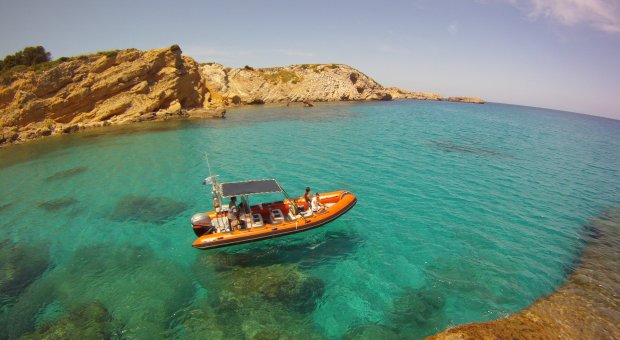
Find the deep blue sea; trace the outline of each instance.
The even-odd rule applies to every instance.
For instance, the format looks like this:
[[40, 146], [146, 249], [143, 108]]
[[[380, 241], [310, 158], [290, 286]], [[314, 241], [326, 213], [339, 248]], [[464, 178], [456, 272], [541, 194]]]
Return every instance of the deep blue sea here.
[[[620, 121], [536, 108], [487, 103], [483, 105], [444, 102], [396, 101], [390, 102], [317, 104], [314, 108], [262, 106], [230, 110], [224, 120], [173, 121], [96, 129], [0, 149], [0, 340], [67, 326], [85, 332], [100, 330], [114, 338], [197, 338], [365, 338], [397, 336], [416, 339], [458, 324], [500, 318], [521, 309], [558, 288], [577, 263], [584, 245], [584, 229], [590, 220], [609, 207], [620, 206]], [[222, 181], [276, 178], [290, 195], [302, 195], [306, 185], [319, 192], [346, 189], [357, 195], [359, 203], [343, 217], [317, 230], [262, 242], [208, 251], [191, 248], [195, 236], [189, 223], [192, 214], [212, 209], [209, 187], [200, 184], [209, 173], [205, 157], [207, 152], [212, 172]], [[100, 312], [106, 317], [89, 317]]]

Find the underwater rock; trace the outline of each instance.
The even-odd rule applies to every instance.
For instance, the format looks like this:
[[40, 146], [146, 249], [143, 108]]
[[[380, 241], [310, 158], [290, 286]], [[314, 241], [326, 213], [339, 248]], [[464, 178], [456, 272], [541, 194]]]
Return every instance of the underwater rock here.
[[7, 240], [0, 241], [0, 298], [18, 295], [30, 284], [34, 281], [47, 269], [50, 264], [49, 260], [49, 250], [44, 246], [29, 246], [17, 245]]
[[72, 168], [70, 169], [57, 172], [50, 176], [44, 179], [47, 181], [52, 181], [64, 179], [72, 177], [88, 171], [88, 167], [75, 167], [77, 168]]
[[492, 287], [506, 285], [510, 280], [510, 273], [501, 273], [495, 266], [480, 266], [476, 264], [477, 260], [473, 257], [465, 255], [456, 257], [452, 256], [448, 256], [437, 258], [432, 264], [425, 268], [426, 280], [429, 286], [441, 291], [446, 292], [452, 296], [459, 296], [459, 299], [465, 301], [469, 308], [475, 308], [481, 311], [489, 310], [489, 303], [498, 303], [518, 305], [521, 301], [514, 297], [514, 292], [509, 285], [506, 289], [497, 290]]
[[449, 329], [435, 335], [431, 339], [531, 338], [536, 339], [620, 339], [620, 272], [619, 268], [620, 256], [620, 208], [613, 208], [592, 220], [585, 230], [585, 239], [590, 241], [583, 252], [579, 265], [568, 278], [567, 283], [550, 295], [540, 299], [530, 306], [506, 318], [486, 322], [466, 324]]
[[218, 320], [218, 317], [212, 308], [205, 302], [201, 302], [199, 307], [192, 306], [183, 308], [174, 313], [174, 318], [171, 322], [169, 327], [175, 339], [225, 339], [225, 331], [223, 328], [223, 323]]
[[16, 338], [32, 329], [36, 315], [46, 308], [52, 301], [57, 301], [67, 308], [95, 301], [101, 303], [114, 318], [123, 324], [123, 335], [129, 338], [148, 338], [159, 337], [164, 334], [171, 314], [191, 300], [195, 291], [192, 281], [185, 269], [173, 262], [161, 259], [151, 249], [129, 246], [122, 247], [106, 244], [99, 244], [78, 249], [65, 266], [46, 275], [45, 280], [37, 280], [35, 289], [29, 290], [22, 295], [11, 313], [16, 325], [11, 329], [11, 337]]
[[125, 195], [118, 201], [117, 206], [111, 215], [112, 220], [123, 221], [133, 220], [150, 223], [162, 223], [171, 218], [181, 213], [187, 209], [187, 204], [164, 197], [149, 198], [132, 195]]
[[439, 318], [441, 320], [443, 308], [445, 304], [445, 297], [441, 292], [424, 288], [420, 289], [409, 289], [402, 295], [394, 301], [392, 313], [392, 319], [395, 324], [402, 324], [413, 323], [419, 326], [424, 326], [428, 324], [436, 324]]
[[39, 202], [38, 207], [42, 208], [48, 211], [49, 212], [54, 212], [68, 207], [77, 203], [78, 201], [72, 198], [61, 198], [63, 199], [49, 200], [51, 201]]
[[40, 313], [46, 309], [49, 305], [54, 303], [54, 290], [50, 282], [49, 275], [35, 281], [24, 290], [19, 296], [15, 303], [9, 308], [8, 313], [7, 331], [9, 339], [16, 339], [27, 333], [34, 332], [35, 328], [35, 323]]
[[345, 334], [342, 339], [345, 340], [374, 340], [378, 339], [385, 340], [396, 340], [401, 339], [398, 334], [395, 330], [387, 326], [379, 324], [364, 324], [362, 325], [357, 325], [349, 329]]
[[245, 295], [240, 295], [227, 291], [220, 295], [217, 300], [212, 303], [219, 318], [219, 322], [226, 333], [226, 338], [242, 338], [253, 339], [257, 338], [302, 339], [321, 339], [314, 329], [314, 323], [309, 313], [304, 314], [291, 306], [265, 299], [260, 294], [252, 293]]
[[45, 325], [36, 330], [37, 331], [20, 338], [26, 340], [35, 339], [109, 339], [117, 332], [112, 317], [103, 305], [96, 303], [88, 303], [79, 305], [73, 308], [67, 315], [56, 321]]
[[[79, 249], [66, 268], [65, 272], [60, 274], [56, 287], [57, 294], [64, 298], [66, 306], [91, 301], [100, 301], [112, 314], [115, 318], [127, 323], [127, 329], [141, 330], [141, 324], [150, 323], [163, 327], [171, 313], [177, 310], [193, 296], [194, 288], [191, 280], [184, 269], [172, 262], [160, 259], [149, 249], [137, 247], [111, 247], [107, 245], [98, 245]], [[103, 287], [100, 289], [91, 289], [94, 287]]]
[[9, 338], [8, 329], [8, 308], [5, 308], [0, 302], [0, 339], [4, 340]]
[[[219, 291], [232, 293], [233, 296], [242, 296], [256, 293], [266, 300], [283, 304], [295, 309], [302, 313], [309, 313], [314, 309], [317, 301], [323, 295], [325, 288], [324, 282], [320, 279], [315, 277], [311, 277], [299, 270], [296, 266], [287, 264], [285, 265], [276, 265], [265, 267], [243, 267], [223, 273], [217, 277], [219, 284]], [[209, 279], [214, 280], [211, 276]]]
[[431, 140], [430, 142], [438, 149], [448, 153], [455, 152], [465, 154], [470, 154], [482, 156], [493, 157], [497, 157], [506, 156], [503, 153], [490, 149], [475, 146], [458, 144], [449, 141], [437, 140]]
[[6, 210], [11, 207], [13, 203], [11, 201], [10, 203], [2, 204], [0, 204], [0, 213], [1, 213], [5, 210]]
[[445, 297], [441, 292], [423, 287], [419, 289], [408, 289], [399, 297], [394, 301], [390, 316], [390, 325], [400, 330], [400, 334], [410, 336], [421, 337], [432, 334], [438, 330], [443, 324], [444, 314]]

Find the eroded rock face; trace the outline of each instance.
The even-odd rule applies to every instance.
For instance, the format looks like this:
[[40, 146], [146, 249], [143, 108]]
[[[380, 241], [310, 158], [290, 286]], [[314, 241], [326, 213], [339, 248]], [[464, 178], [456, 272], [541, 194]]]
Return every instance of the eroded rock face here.
[[[396, 88], [386, 88], [358, 70], [344, 64], [306, 64], [269, 68], [231, 68], [215, 63], [199, 65], [190, 57], [182, 56], [180, 48], [175, 45], [169, 48], [141, 51], [134, 49], [74, 57], [42, 71], [28, 69], [0, 78], [0, 145], [17, 143], [52, 135], [72, 133], [84, 128], [166, 119], [174, 117], [205, 118], [223, 118], [227, 106], [299, 102], [310, 108], [313, 102], [408, 99], [445, 100], [442, 96], [434, 93], [414, 92]], [[479, 98], [454, 97], [447, 100], [483, 103]]]
[[231, 68], [215, 63], [201, 65], [200, 69], [207, 83], [212, 84], [212, 92], [218, 92], [226, 103], [235, 105], [244, 104], [301, 102], [305, 103], [326, 101], [361, 100], [391, 100], [392, 96], [390, 92], [378, 83], [361, 72], [349, 66], [340, 64], [306, 64], [281, 67], [255, 69], [250, 67], [240, 68]]
[[181, 55], [180, 49], [167, 48], [145, 51], [131, 49], [107, 54], [76, 57], [43, 71], [23, 71], [10, 84], [0, 84], [0, 144], [18, 142], [45, 136], [73, 132], [83, 128], [149, 120], [165, 119], [172, 116], [184, 115], [186, 109], [221, 106], [220, 102], [212, 98], [199, 72], [198, 65], [193, 59]]
[[473, 103], [476, 104], [483, 104], [486, 102], [480, 98], [474, 97], [450, 97], [446, 100], [453, 102]]
[[440, 94], [436, 93], [426, 92], [420, 92], [410, 91], [394, 87], [387, 88], [393, 99], [406, 99], [427, 100], [431, 100], [440, 101], [444, 99]]

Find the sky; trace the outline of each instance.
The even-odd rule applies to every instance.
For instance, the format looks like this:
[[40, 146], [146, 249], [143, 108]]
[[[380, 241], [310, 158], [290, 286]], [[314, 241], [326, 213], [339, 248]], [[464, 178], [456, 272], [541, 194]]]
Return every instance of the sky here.
[[185, 54], [201, 62], [216, 62], [233, 67], [266, 67], [305, 63], [340, 63], [355, 67], [384, 86], [396, 86], [415, 91], [436, 92], [446, 96], [475, 96], [493, 102], [541, 107], [620, 119], [620, 0], [450, 0], [368, 1], [364, 0], [264, 1], [219, 0], [215, 1], [108, 0], [104, 1], [74, 0], [0, 0], [0, 58], [30, 46], [43, 45], [55, 58], [125, 48], [152, 49], [178, 44]]

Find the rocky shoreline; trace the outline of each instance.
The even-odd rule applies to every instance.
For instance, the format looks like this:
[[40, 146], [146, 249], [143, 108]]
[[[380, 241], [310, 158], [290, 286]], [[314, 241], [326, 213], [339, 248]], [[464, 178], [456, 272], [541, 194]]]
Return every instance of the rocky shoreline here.
[[429, 339], [511, 339], [521, 338], [534, 339], [620, 339], [620, 273], [618, 265], [620, 258], [620, 207], [608, 211], [598, 218], [594, 219], [587, 227], [586, 233], [589, 243], [582, 254], [581, 263], [569, 277], [566, 284], [550, 295], [539, 300], [525, 309], [506, 318], [487, 322], [462, 325], [449, 329], [431, 337]]
[[313, 102], [408, 99], [429, 100], [445, 100], [484, 104], [480, 98], [458, 97], [445, 98], [435, 93], [415, 92], [392, 87], [386, 88], [356, 69], [342, 64], [304, 64], [270, 68], [232, 68], [214, 63], [199, 64], [190, 57], [184, 56], [177, 44], [167, 48], [142, 51], [134, 49], [112, 51], [61, 59], [45, 64], [41, 67], [5, 71], [0, 77], [0, 146], [23, 142], [53, 135], [65, 134], [88, 128], [178, 118], [223, 118], [228, 107], [269, 103], [285, 103], [298, 102], [311, 107]]

